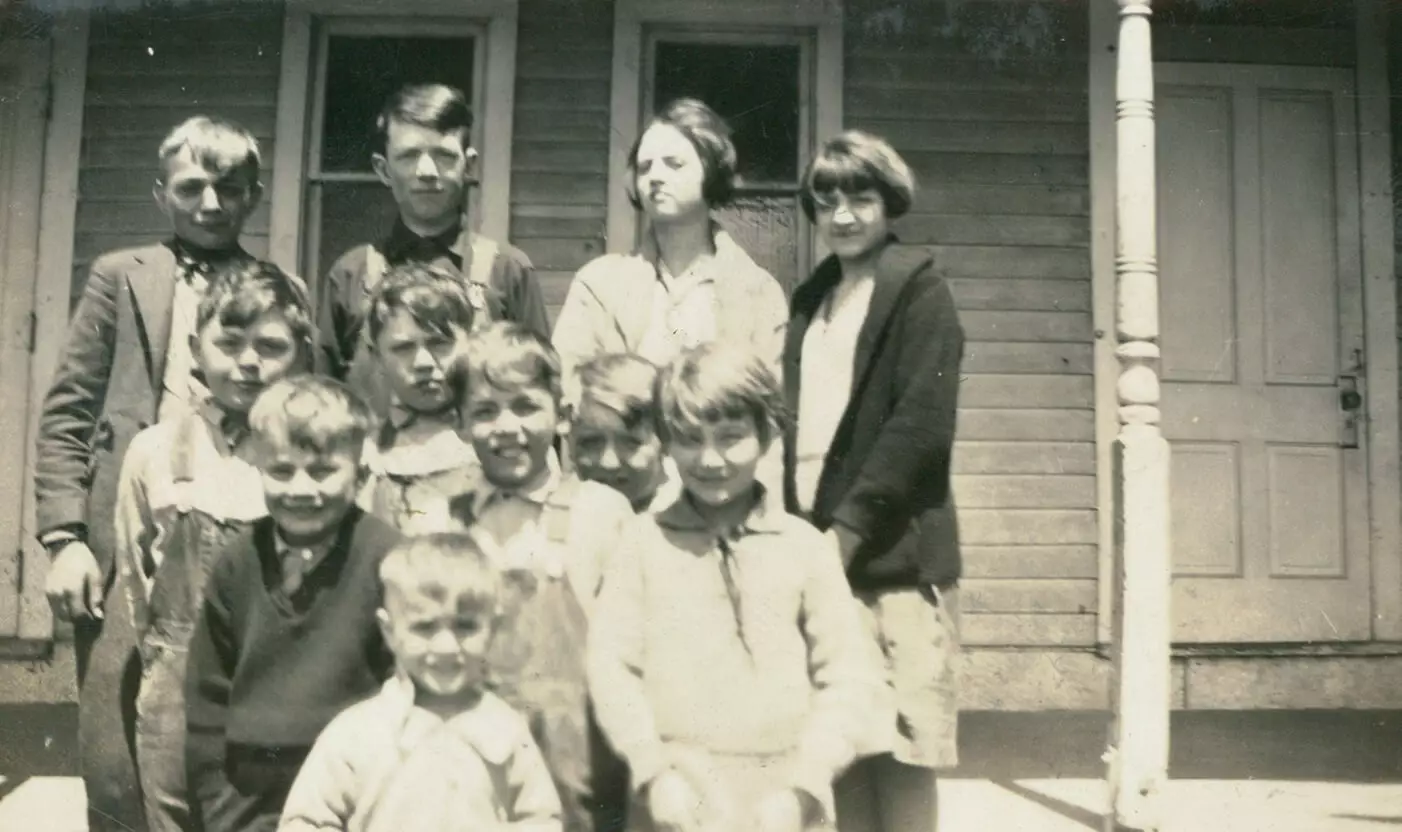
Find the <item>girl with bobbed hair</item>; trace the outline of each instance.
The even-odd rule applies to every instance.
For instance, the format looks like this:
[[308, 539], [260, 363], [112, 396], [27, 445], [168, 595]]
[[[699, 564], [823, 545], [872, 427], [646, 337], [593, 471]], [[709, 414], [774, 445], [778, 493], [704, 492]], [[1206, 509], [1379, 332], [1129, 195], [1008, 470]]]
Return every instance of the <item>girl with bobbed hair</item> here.
[[838, 826], [846, 832], [933, 832], [936, 827], [935, 770], [957, 764], [955, 662], [958, 652], [959, 534], [949, 480], [964, 336], [950, 290], [924, 249], [900, 246], [890, 224], [912, 208], [916, 181], [907, 164], [885, 140], [861, 131], [848, 131], [824, 144], [803, 178], [802, 205], [832, 253], [794, 293], [784, 352], [785, 398], [798, 426], [785, 437], [785, 505], [834, 537], [869, 627], [882, 647], [899, 716], [875, 755], [855, 763], [836, 786]]
[[735, 191], [737, 160], [728, 125], [712, 109], [696, 99], [678, 99], [666, 105], [650, 120], [629, 153], [627, 194], [644, 216], [644, 238], [633, 254], [606, 254], [585, 265], [574, 278], [552, 336], [570, 378], [572, 369], [600, 353], [631, 352], [664, 366], [683, 349], [719, 340], [745, 345], [762, 355], [777, 372], [789, 309], [779, 281], [753, 261], [716, 222], [711, 212], [728, 204]]

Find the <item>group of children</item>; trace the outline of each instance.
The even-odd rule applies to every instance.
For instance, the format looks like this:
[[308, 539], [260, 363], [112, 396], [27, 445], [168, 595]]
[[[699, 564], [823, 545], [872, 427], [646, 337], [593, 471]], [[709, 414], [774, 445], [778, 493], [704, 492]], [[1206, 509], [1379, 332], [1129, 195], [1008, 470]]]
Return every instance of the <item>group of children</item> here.
[[763, 360], [719, 345], [694, 349], [661, 370], [631, 355], [604, 355], [579, 369], [579, 400], [566, 408], [560, 360], [548, 342], [515, 323], [477, 325], [462, 280], [437, 268], [413, 264], [389, 268], [367, 301], [367, 347], [392, 404], [381, 419], [345, 384], [308, 372], [312, 317], [294, 281], [269, 264], [253, 262], [221, 277], [202, 297], [190, 336], [194, 366], [208, 394], [191, 412], [146, 429], [132, 443], [123, 464], [117, 509], [120, 564], [139, 637], [142, 662], [136, 745], [149, 827], [161, 830], [441, 830], [474, 829], [801, 830], [832, 825], [832, 782], [859, 755], [881, 748], [880, 726], [891, 723], [880, 664], [831, 543], [756, 482], [755, 469], [783, 426], [778, 384]]

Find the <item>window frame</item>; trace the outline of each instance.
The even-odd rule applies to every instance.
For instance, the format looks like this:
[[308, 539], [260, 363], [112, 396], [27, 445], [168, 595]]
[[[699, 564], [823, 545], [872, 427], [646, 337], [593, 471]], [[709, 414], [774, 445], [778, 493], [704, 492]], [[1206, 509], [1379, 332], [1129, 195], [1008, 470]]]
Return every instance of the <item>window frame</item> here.
[[[639, 131], [661, 103], [656, 98], [657, 49], [660, 43], [678, 43], [723, 46], [796, 46], [799, 50], [798, 81], [798, 123], [799, 131], [795, 174], [792, 183], [775, 180], [743, 181], [737, 186], [735, 196], [795, 198], [797, 247], [796, 281], [800, 282], [810, 274], [814, 264], [814, 235], [812, 225], [803, 213], [799, 198], [803, 175], [816, 147], [813, 115], [816, 107], [813, 94], [816, 41], [813, 33], [795, 29], [731, 29], [707, 26], [663, 24], [644, 26], [644, 62], [640, 72], [642, 98], [637, 127]], [[636, 223], [628, 246], [633, 247], [639, 243], [641, 225]]]
[[[615, 0], [610, 120], [611, 127], [606, 238], [607, 252], [624, 254], [634, 250], [639, 224], [639, 216], [626, 195], [627, 156], [647, 116], [651, 82], [651, 32], [687, 32], [714, 43], [729, 43], [738, 38], [756, 38], [750, 43], [777, 36], [810, 40], [811, 48], [807, 77], [808, 93], [800, 102], [801, 120], [811, 129], [809, 147], [800, 149], [805, 163], [822, 140], [840, 133], [843, 125], [843, 42], [844, 0], [810, 0], [798, 4], [790, 0], [711, 0], [705, 4], [686, 0]], [[827, 253], [819, 236], [808, 230], [808, 243], [799, 242], [809, 255], [809, 263], [817, 263]], [[800, 212], [800, 227], [810, 225]], [[800, 272], [799, 281], [808, 276]]]
[[[509, 238], [512, 137], [516, 75], [518, 0], [422, 0], [410, 6], [389, 8], [374, 0], [289, 0], [284, 21], [283, 54], [274, 148], [269, 260], [298, 275], [309, 261], [315, 217], [309, 193], [315, 175], [334, 182], [345, 175], [312, 171], [312, 152], [319, 154], [324, 98], [324, 38], [340, 34], [389, 37], [468, 32], [474, 35], [473, 145], [480, 153], [476, 163], [477, 184], [472, 190], [469, 218], [476, 231], [503, 242]], [[321, 274], [304, 274], [315, 295]], [[321, 273], [331, 264], [317, 264]]]

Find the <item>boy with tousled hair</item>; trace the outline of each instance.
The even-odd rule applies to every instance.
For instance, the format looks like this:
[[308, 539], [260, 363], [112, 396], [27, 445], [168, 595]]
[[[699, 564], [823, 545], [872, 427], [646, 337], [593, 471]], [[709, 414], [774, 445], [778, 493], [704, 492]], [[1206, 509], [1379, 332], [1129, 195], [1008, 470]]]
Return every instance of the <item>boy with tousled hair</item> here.
[[614, 554], [633, 512], [626, 499], [608, 487], [562, 474], [553, 445], [566, 426], [561, 404], [562, 371], [559, 357], [546, 340], [516, 324], [498, 323], [473, 333], [459, 357], [454, 374], [464, 435], [473, 445], [482, 466], [482, 488], [457, 500], [455, 518], [485, 542], [503, 576], [503, 618], [489, 655], [489, 670], [501, 696], [528, 717], [559, 791], [566, 832], [621, 829], [626, 774], [598, 735], [591, 718], [584, 674], [584, 649], [588, 622], [605, 562]]
[[280, 382], [262, 393], [249, 415], [252, 460], [260, 472], [268, 515], [228, 545], [210, 575], [190, 651], [186, 693], [188, 729], [187, 764], [199, 828], [207, 832], [235, 832], [275, 830], [289, 789], [315, 738], [340, 711], [377, 690], [394, 667], [377, 622], [379, 561], [402, 537], [395, 529], [358, 509], [354, 500], [363, 482], [360, 462], [372, 421], [368, 408], [340, 383], [319, 377], [304, 376]]
[[193, 360], [209, 393], [195, 409], [140, 432], [133, 440], [123, 463], [116, 505], [117, 560], [134, 621], [143, 665], [136, 705], [135, 745], [148, 829], [154, 832], [180, 832], [191, 827], [185, 774], [184, 685], [187, 652], [206, 575], [225, 545], [266, 513], [260, 476], [248, 461], [247, 414], [261, 390], [310, 364], [312, 348], [310, 310], [284, 273], [269, 263], [253, 262], [239, 268], [211, 287], [201, 302], [190, 341]]
[[524, 719], [486, 687], [485, 656], [495, 634], [499, 610], [499, 580], [494, 565], [469, 534], [439, 533], [407, 539], [388, 554], [379, 568], [384, 600], [378, 617], [386, 641], [396, 655], [398, 672], [377, 695], [342, 712], [319, 737], [295, 782], [283, 813], [281, 832], [332, 830], [367, 832], [449, 832], [464, 829], [559, 831], [561, 806], [545, 763]]
[[449, 502], [455, 496], [476, 489], [481, 472], [472, 446], [459, 436], [457, 405], [447, 380], [452, 364], [474, 322], [475, 313], [462, 282], [442, 269], [415, 262], [392, 267], [371, 297], [366, 327], [378, 376], [390, 402], [367, 460], [370, 477], [360, 503], [367, 511], [408, 533], [449, 529]]
[[[211, 282], [253, 259], [238, 243], [244, 225], [259, 203], [261, 154], [256, 139], [243, 127], [219, 117], [195, 116], [176, 127], [160, 144], [153, 195], [169, 221], [172, 235], [163, 242], [102, 254], [92, 262], [42, 409], [35, 451], [35, 491], [38, 538], [52, 558], [45, 589], [56, 618], [73, 622], [79, 686], [79, 752], [88, 802], [88, 824], [94, 830], [139, 828], [142, 810], [131, 746], [134, 682], [140, 668], [127, 604], [108, 602], [125, 594], [115, 570], [114, 513], [119, 466], [133, 437], [144, 428], [189, 409], [205, 396], [188, 351], [200, 298]], [[304, 294], [300, 280], [288, 278]]]

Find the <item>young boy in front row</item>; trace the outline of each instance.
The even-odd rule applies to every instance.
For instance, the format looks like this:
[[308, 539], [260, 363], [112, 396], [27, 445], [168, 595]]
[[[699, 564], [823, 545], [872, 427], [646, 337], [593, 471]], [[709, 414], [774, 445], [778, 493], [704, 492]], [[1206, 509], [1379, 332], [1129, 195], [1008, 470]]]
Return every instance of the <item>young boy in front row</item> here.
[[609, 564], [592, 621], [588, 653], [589, 687], [604, 734], [630, 767], [634, 799], [629, 816], [630, 830], [677, 829], [692, 832], [793, 832], [834, 826], [832, 782], [859, 754], [877, 745], [865, 726], [890, 723], [871, 714], [888, 706], [876, 646], [863, 629], [835, 547], [807, 522], [785, 513], [780, 497], [756, 483], [756, 470], [777, 432], [781, 393], [772, 372], [756, 357], [715, 344], [685, 353], [664, 372], [658, 391], [665, 445], [678, 466], [683, 496], [633, 528], [624, 549]]
[[503, 621], [488, 658], [494, 684], [505, 700], [528, 716], [561, 797], [566, 832], [621, 829], [626, 777], [595, 732], [589, 713], [584, 667], [587, 621], [597, 593], [604, 562], [617, 550], [623, 528], [634, 516], [628, 501], [608, 487], [563, 475], [552, 445], [566, 425], [561, 410], [561, 363], [550, 343], [517, 324], [497, 323], [471, 334], [453, 372], [463, 430], [478, 455], [484, 479], [482, 488], [457, 500], [455, 518], [481, 537], [503, 575]]
[[192, 410], [141, 432], [132, 441], [119, 478], [116, 508], [117, 562], [130, 603], [143, 666], [136, 702], [135, 746], [147, 826], [153, 832], [178, 832], [191, 828], [185, 771], [185, 720], [184, 685], [187, 653], [206, 575], [222, 548], [266, 513], [260, 475], [248, 460], [247, 417], [255, 398], [263, 389], [311, 364], [311, 315], [300, 289], [274, 265], [249, 261], [215, 283], [199, 303], [189, 349], [209, 395]]
[[470, 444], [459, 437], [457, 405], [448, 384], [448, 372], [473, 325], [474, 311], [463, 280], [434, 266], [410, 262], [392, 267], [371, 295], [366, 330], [377, 373], [390, 398], [387, 417], [383, 420], [367, 463], [369, 478], [360, 503], [367, 511], [406, 533], [441, 531], [449, 527], [450, 498], [476, 489], [481, 470]]
[[487, 650], [495, 634], [498, 612], [498, 577], [491, 561], [469, 534], [438, 533], [408, 539], [391, 551], [380, 567], [384, 604], [377, 615], [385, 638], [396, 657], [398, 672], [377, 695], [342, 712], [321, 734], [297, 777], [282, 816], [281, 831], [448, 832], [455, 830], [508, 830], [560, 832], [560, 803], [546, 765], [523, 717], [485, 687]]
[[187, 769], [199, 827], [206, 832], [258, 832], [275, 829], [290, 785], [315, 738], [341, 710], [378, 690], [394, 665], [375, 618], [379, 603], [377, 572], [382, 557], [402, 539], [398, 531], [361, 511], [354, 502], [362, 481], [361, 458], [371, 421], [368, 408], [340, 383], [310, 375], [280, 382], [262, 393], [248, 416], [253, 460], [260, 472], [268, 515], [229, 545], [211, 572], [190, 650], [187, 684]]
[[570, 428], [571, 456], [577, 472], [582, 479], [601, 483], [615, 489], [629, 500], [636, 512], [641, 514], [666, 505], [678, 494], [676, 475], [668, 473], [668, 461], [661, 447], [654, 393], [658, 372], [656, 365], [633, 353], [609, 353], [590, 360], [577, 370], [579, 393]]

